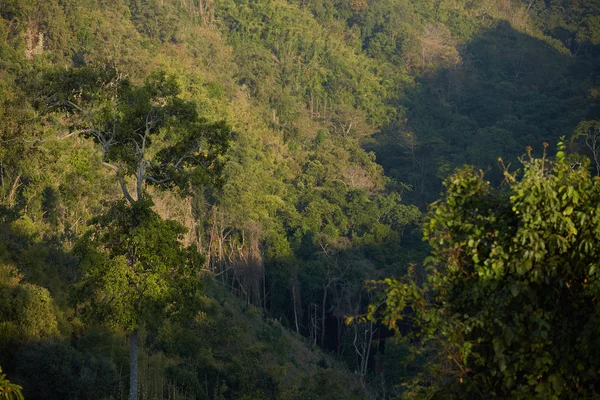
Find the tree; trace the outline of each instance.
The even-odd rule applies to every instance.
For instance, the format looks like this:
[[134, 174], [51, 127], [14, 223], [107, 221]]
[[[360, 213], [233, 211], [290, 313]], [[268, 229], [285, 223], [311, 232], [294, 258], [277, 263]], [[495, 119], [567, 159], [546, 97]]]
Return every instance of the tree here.
[[4, 349], [7, 344], [14, 340], [24, 342], [49, 338], [58, 334], [58, 325], [54, 302], [48, 290], [35, 284], [21, 282], [23, 275], [13, 266], [0, 264], [0, 349]]
[[460, 64], [460, 56], [453, 44], [453, 40], [450, 31], [444, 26], [440, 24], [426, 24], [421, 39], [421, 46], [422, 68], [425, 69], [432, 65], [437, 66], [454, 66]]
[[533, 158], [529, 148], [522, 178], [518, 179], [516, 173], [505, 172], [507, 186], [495, 189], [472, 168], [459, 170], [445, 181], [446, 191], [442, 199], [433, 205], [425, 226], [425, 236], [432, 248], [432, 254], [428, 261], [430, 271], [427, 284], [420, 288], [414, 281], [389, 279], [385, 281], [385, 303], [371, 306], [367, 318], [377, 318], [399, 331], [399, 320], [412, 319], [414, 334], [406, 334], [404, 338], [419, 337], [413, 344], [422, 351], [428, 349], [434, 352], [426, 369], [429, 385], [418, 379], [412, 390], [454, 394], [462, 398], [488, 398], [492, 396], [519, 398], [579, 398], [599, 395], [598, 376], [600, 346], [596, 335], [600, 327], [598, 295], [600, 291], [598, 261], [600, 178], [591, 178], [586, 165], [574, 168], [568, 162], [561, 142], [555, 161]]
[[[130, 399], [137, 400], [137, 347], [138, 327], [153, 313], [172, 303], [170, 297], [174, 290], [196, 278], [192, 270], [200, 263], [199, 256], [189, 249], [183, 249], [179, 241], [183, 231], [180, 225], [172, 221], [163, 221], [151, 208], [152, 202], [144, 187], [148, 184], [176, 188], [187, 194], [200, 185], [219, 182], [224, 162], [223, 156], [228, 147], [230, 129], [224, 122], [210, 123], [198, 116], [195, 104], [178, 97], [179, 91], [175, 78], [162, 73], [153, 74], [143, 86], [136, 86], [125, 76], [114, 68], [92, 68], [86, 67], [51, 76], [53, 92], [47, 99], [65, 113], [70, 125], [70, 136], [80, 134], [90, 137], [99, 146], [102, 164], [114, 171], [124, 198], [113, 205], [105, 215], [92, 221], [93, 228], [80, 244], [80, 254], [84, 256], [82, 280], [77, 288], [75, 299], [83, 301], [84, 316], [123, 328], [130, 335]], [[131, 194], [128, 185], [130, 178], [135, 185], [135, 195]]]
[[[99, 147], [102, 164], [114, 171], [125, 198], [131, 204], [144, 200], [144, 183], [166, 187], [178, 187], [188, 194], [192, 188], [208, 183], [219, 183], [224, 163], [224, 154], [228, 148], [231, 129], [223, 122], [210, 123], [198, 115], [196, 103], [179, 98], [179, 88], [174, 76], [168, 76], [162, 72], [155, 73], [148, 78], [144, 86], [136, 86], [122, 73], [115, 68], [102, 68], [84, 67], [70, 70], [66, 73], [59, 72], [50, 76], [51, 87], [55, 90], [46, 98], [48, 103], [67, 113], [70, 132], [67, 136], [82, 135], [92, 138]], [[135, 198], [130, 194], [126, 178], [132, 178], [135, 185]]]
[[124, 329], [129, 334], [130, 346], [130, 399], [137, 399], [138, 376], [137, 355], [139, 325], [167, 312], [172, 313], [189, 298], [193, 296], [198, 279], [197, 272], [203, 260], [193, 248], [184, 249], [179, 241], [185, 230], [176, 221], [164, 221], [151, 208], [151, 202], [135, 202], [132, 206], [120, 200], [108, 212], [92, 221], [92, 229], [78, 243], [77, 253], [82, 256], [83, 277], [74, 289], [74, 297], [80, 305], [84, 320], [102, 322], [112, 327]]
[[353, 107], [345, 105], [341, 105], [334, 111], [332, 116], [328, 120], [331, 130], [334, 135], [346, 138], [356, 138], [360, 139], [366, 136], [371, 135], [373, 131], [369, 125], [365, 122], [366, 118], [363, 112]]
[[573, 142], [581, 138], [585, 140], [585, 145], [589, 151], [594, 162], [596, 172], [596, 176], [600, 176], [600, 122], [591, 120], [580, 122], [575, 130], [572, 140]]

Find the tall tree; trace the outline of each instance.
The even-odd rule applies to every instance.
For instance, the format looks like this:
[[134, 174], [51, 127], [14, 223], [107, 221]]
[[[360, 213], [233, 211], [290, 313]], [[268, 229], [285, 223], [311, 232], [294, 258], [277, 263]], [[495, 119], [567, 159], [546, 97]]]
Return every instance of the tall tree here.
[[82, 257], [83, 277], [73, 290], [74, 298], [79, 303], [84, 320], [101, 322], [112, 327], [123, 329], [129, 334], [130, 354], [130, 399], [138, 399], [138, 366], [137, 361], [138, 329], [141, 325], [166, 312], [172, 313], [194, 295], [198, 280], [197, 273], [203, 259], [193, 248], [182, 248], [180, 240], [185, 229], [175, 221], [165, 221], [150, 208], [151, 202], [135, 202], [132, 206], [120, 200], [106, 214], [93, 220], [91, 230], [79, 241], [77, 251]]
[[[179, 241], [183, 231], [180, 225], [172, 221], [163, 221], [151, 208], [152, 202], [145, 189], [147, 184], [179, 188], [183, 194], [189, 194], [194, 188], [207, 183], [218, 183], [230, 137], [230, 128], [223, 122], [209, 123], [199, 117], [194, 103], [181, 99], [175, 79], [163, 73], [156, 73], [149, 78], [144, 86], [136, 86], [125, 76], [113, 68], [80, 68], [51, 76], [53, 92], [48, 96], [49, 101], [65, 112], [70, 125], [70, 132], [67, 136], [81, 134], [91, 138], [98, 144], [102, 164], [113, 171], [121, 189], [124, 199], [118, 202], [103, 216], [93, 221], [93, 229], [84, 239], [80, 248], [85, 256], [83, 279], [79, 285], [76, 298], [84, 301], [84, 316], [122, 327], [130, 336], [130, 399], [138, 400], [138, 368], [137, 364], [138, 328], [148, 316], [166, 306], [173, 289], [194, 279], [193, 269], [201, 260], [189, 249], [183, 249]], [[130, 183], [136, 188], [130, 192]]]

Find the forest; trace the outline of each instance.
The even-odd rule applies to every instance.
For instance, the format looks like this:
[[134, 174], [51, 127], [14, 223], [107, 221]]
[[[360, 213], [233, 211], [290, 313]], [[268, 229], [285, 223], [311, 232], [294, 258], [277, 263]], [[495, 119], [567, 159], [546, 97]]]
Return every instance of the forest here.
[[0, 399], [166, 399], [272, 400], [528, 399], [600, 399], [600, 0], [0, 0]]

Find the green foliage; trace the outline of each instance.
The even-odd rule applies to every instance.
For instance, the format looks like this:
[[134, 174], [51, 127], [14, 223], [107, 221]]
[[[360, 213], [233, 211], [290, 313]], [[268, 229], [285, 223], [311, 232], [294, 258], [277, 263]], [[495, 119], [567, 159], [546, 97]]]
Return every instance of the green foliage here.
[[[150, 333], [141, 339], [158, 347], [140, 353], [149, 370], [140, 372], [149, 395], [196, 396], [211, 398], [344, 397], [351, 390], [335, 381], [344, 378], [321, 369], [303, 369], [305, 345], [297, 344], [296, 361], [281, 362], [285, 342], [276, 331], [263, 330], [254, 341], [243, 323], [231, 326], [230, 319], [255, 308], [233, 310], [193, 293], [198, 277], [180, 266], [201, 262], [185, 248], [192, 246], [207, 257], [201, 267], [249, 304], [260, 305], [263, 313], [345, 357], [352, 366], [355, 362], [354, 332], [341, 324], [345, 315], [357, 313], [368, 303], [362, 281], [389, 275], [403, 275], [427, 250], [417, 239], [418, 208], [437, 196], [441, 182], [454, 168], [467, 162], [484, 169], [492, 167], [500, 153], [514, 163], [523, 146], [552, 140], [573, 130], [580, 121], [599, 121], [598, 107], [585, 98], [597, 79], [597, 2], [378, 0], [371, 1], [275, 0], [244, 1], [116, 0], [12, 0], [0, 2], [0, 260], [24, 279], [5, 293], [30, 293], [51, 299], [58, 332], [78, 338], [83, 332], [81, 322], [66, 300], [69, 285], [84, 278], [77, 290], [86, 322], [103, 319], [118, 330], [145, 325]], [[593, 155], [582, 143], [595, 131], [587, 129], [573, 143], [574, 149]], [[487, 178], [495, 185], [504, 179], [502, 171], [492, 169]], [[417, 298], [418, 288], [404, 286], [403, 298]], [[416, 359], [435, 357], [436, 346], [429, 346]], [[167, 314], [180, 326], [165, 334]], [[13, 318], [7, 337], [18, 338]], [[124, 355], [110, 355], [125, 369]], [[377, 378], [368, 376], [366, 384], [372, 391]], [[125, 195], [131, 206], [114, 203]], [[89, 340], [100, 342], [110, 334], [104, 333]], [[421, 280], [419, 264], [410, 270]], [[582, 161], [570, 155], [573, 166]], [[185, 230], [166, 220], [177, 220]]]
[[[201, 399], [224, 398], [273, 399], [295, 399], [302, 395], [311, 396], [325, 393], [324, 388], [318, 385], [315, 380], [326, 383], [328, 395], [339, 398], [358, 389], [353, 376], [327, 355], [315, 349], [309, 350], [305, 343], [285, 329], [275, 320], [262, 318], [260, 310], [252, 306], [242, 306], [235, 297], [225, 291], [215, 282], [207, 282], [203, 294], [195, 298], [198, 302], [197, 314], [185, 319], [172, 320], [157, 327], [157, 331], [149, 334], [153, 351], [160, 351], [179, 362], [167, 368], [166, 375], [180, 390]], [[324, 358], [331, 367], [326, 371], [316, 367]], [[345, 382], [346, 388], [339, 383]]]
[[287, 125], [298, 119], [297, 101], [301, 101], [325, 120], [336, 111], [348, 106], [366, 111], [369, 122], [376, 124], [385, 121], [393, 110], [383, 102], [388, 96], [388, 83], [378, 75], [377, 66], [369, 59], [344, 43], [340, 36], [338, 27], [324, 27], [318, 24], [310, 13], [285, 2], [270, 1], [248, 2], [219, 1], [216, 16], [221, 17], [223, 26], [229, 33], [230, 40], [236, 50], [236, 59], [240, 66], [238, 77], [241, 84], [247, 85], [258, 100], [268, 102], [276, 111], [282, 125]]
[[0, 366], [0, 398], [7, 400], [23, 400], [24, 398], [22, 392], [22, 387], [16, 384], [12, 383], [6, 378], [6, 374], [2, 374], [2, 369]]
[[224, 162], [223, 155], [228, 148], [231, 131], [224, 122], [210, 124], [198, 115], [196, 104], [178, 97], [180, 90], [175, 77], [159, 71], [148, 77], [144, 86], [137, 87], [114, 68], [81, 68], [51, 74], [48, 79], [56, 93], [52, 99], [68, 112], [70, 135], [81, 133], [93, 138], [102, 152], [102, 161], [115, 170], [119, 179], [133, 175], [137, 181], [138, 200], [141, 200], [141, 186], [144, 182], [170, 187], [177, 186], [186, 191], [210, 182], [219, 180]]
[[82, 258], [83, 275], [80, 283], [75, 287], [73, 295], [74, 302], [83, 304], [83, 315], [86, 320], [103, 322], [130, 332], [137, 329], [139, 325], [167, 307], [172, 306], [171, 302], [192, 295], [198, 279], [197, 273], [202, 261], [199, 255], [192, 249], [184, 249], [179, 241], [184, 230], [179, 224], [173, 221], [164, 221], [152, 210], [148, 202], [137, 202], [131, 207], [119, 201], [107, 213], [92, 222], [93, 228], [82, 240], [77, 249]]
[[0, 265], [0, 347], [5, 347], [9, 341], [24, 341], [49, 338], [58, 334], [57, 319], [53, 300], [48, 290], [34, 284], [21, 282], [22, 276], [15, 268], [7, 265]]
[[[314, 367], [312, 374], [306, 377], [298, 386], [281, 396], [282, 399], [291, 400], [309, 399], [314, 400], [318, 399], [333, 400], [338, 399], [343, 390], [338, 376], [330, 369], [322, 369]], [[350, 394], [345, 398], [352, 399], [362, 399], [361, 394], [356, 391]]]
[[[376, 152], [380, 163], [392, 177], [412, 185], [414, 189], [407, 198], [423, 205], [436, 199], [441, 188], [441, 183], [454, 169], [467, 163], [489, 171], [489, 179], [497, 184], [504, 178], [495, 161], [501, 153], [508, 162], [516, 163], [522, 149], [529, 145], [558, 141], [559, 137], [574, 130], [579, 121], [590, 118], [594, 112], [586, 100], [586, 93], [598, 76], [593, 67], [597, 62], [598, 53], [594, 46], [585, 46], [573, 39], [575, 32], [565, 32], [565, 43], [554, 38], [558, 22], [546, 17], [549, 10], [528, 14], [526, 5], [519, 1], [496, 3], [464, 1], [454, 2], [432, 2], [427, 5], [412, 2], [378, 1], [363, 10], [358, 24], [367, 50], [383, 62], [388, 61], [405, 68], [417, 84], [399, 82], [402, 93], [394, 103], [399, 110], [398, 117], [381, 129], [368, 144], [367, 148]], [[593, 16], [597, 1], [587, 8], [565, 3], [565, 8], [548, 6], [558, 18], [572, 19], [572, 29], [584, 19]], [[384, 48], [378, 35], [383, 32], [388, 41], [396, 41]], [[564, 11], [571, 8], [580, 8], [576, 13]], [[537, 7], [545, 2], [533, 2]], [[394, 34], [394, 28], [402, 31]]]
[[96, 357], [88, 353], [81, 353], [68, 344], [58, 341], [47, 341], [27, 344], [19, 349], [15, 356], [16, 360], [15, 375], [19, 381], [23, 383], [23, 392], [27, 399], [57, 398], [70, 399], [84, 398], [97, 400], [111, 398], [117, 394], [118, 384], [118, 377], [117, 372], [113, 364], [105, 358]]
[[[598, 328], [596, 295], [598, 290], [596, 245], [599, 220], [596, 214], [600, 193], [600, 180], [591, 178], [586, 166], [571, 166], [566, 160], [562, 142], [554, 162], [545, 157], [526, 159], [522, 178], [506, 171], [507, 188], [495, 189], [472, 169], [460, 170], [445, 181], [447, 191], [442, 199], [431, 208], [424, 233], [433, 251], [428, 263], [431, 272], [422, 293], [414, 283], [387, 280], [387, 300], [383, 310], [383, 322], [393, 327], [410, 312], [417, 320], [418, 334], [438, 352], [431, 363], [429, 373], [439, 379], [425, 390], [472, 397], [507, 396], [518, 398], [574, 398], [597, 395], [598, 345], [595, 333]], [[371, 308], [370, 317], [378, 316], [377, 309]]]

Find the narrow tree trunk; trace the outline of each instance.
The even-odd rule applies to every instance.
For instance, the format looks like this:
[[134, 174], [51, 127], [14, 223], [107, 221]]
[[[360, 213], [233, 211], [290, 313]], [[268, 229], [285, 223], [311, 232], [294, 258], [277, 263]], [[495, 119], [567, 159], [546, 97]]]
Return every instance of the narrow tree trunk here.
[[264, 265], [261, 266], [262, 270], [262, 275], [263, 303], [264, 312], [266, 313], [267, 311], [267, 307], [266, 280], [266, 276], [265, 269]]
[[311, 303], [309, 307], [309, 333], [311, 341], [316, 346], [318, 339], [318, 323], [317, 319], [318, 319], [317, 313], [318, 307], [316, 303]]
[[138, 330], [136, 329], [129, 335], [130, 353], [130, 385], [129, 400], [138, 400], [138, 335]]
[[10, 207], [14, 207], [18, 188], [19, 187], [21, 175], [17, 175], [11, 189], [8, 199], [8, 203]]
[[325, 330], [326, 308], [326, 304], [328, 291], [329, 283], [324, 287], [324, 291], [322, 303], [322, 310], [321, 317], [322, 315], [321, 324], [321, 333], [320, 344], [323, 349], [324, 346], [325, 334]]
[[368, 340], [366, 335], [365, 333], [366, 345], [366, 354], [364, 358], [363, 357], [363, 361], [361, 369], [361, 375], [363, 379], [364, 384], [363, 386], [366, 390], [366, 375], [368, 368], [368, 364], [370, 355], [373, 336], [373, 326], [372, 322], [369, 322], [368, 336]]
[[292, 285], [292, 296], [294, 313], [295, 325], [297, 333], [299, 334], [298, 314], [297, 311], [297, 303], [296, 282], [295, 279]]
[[[207, 23], [205, 16], [205, 6], [203, 2], [203, 0], [199, 0], [198, 11], [199, 9], [199, 15], [203, 24], [206, 25]], [[195, 14], [194, 12], [194, 16], [196, 16]]]

